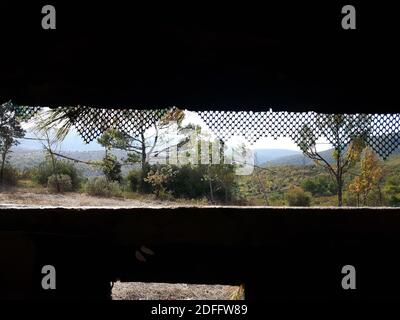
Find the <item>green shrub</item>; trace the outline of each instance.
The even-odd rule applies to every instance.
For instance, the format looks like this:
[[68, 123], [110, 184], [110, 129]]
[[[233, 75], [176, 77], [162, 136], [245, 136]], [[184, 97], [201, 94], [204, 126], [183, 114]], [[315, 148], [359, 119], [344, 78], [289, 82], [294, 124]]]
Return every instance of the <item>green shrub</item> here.
[[141, 178], [141, 172], [138, 170], [130, 170], [126, 178], [126, 181], [129, 186], [129, 188], [132, 190], [130, 191], [136, 192], [139, 190]]
[[167, 190], [173, 194], [177, 198], [200, 199], [204, 197], [208, 196], [209, 191], [209, 187], [208, 183], [204, 178], [206, 171], [206, 166], [197, 165], [197, 166], [188, 164], [181, 166], [173, 166], [174, 174], [172, 178], [168, 181], [167, 186]]
[[320, 175], [312, 178], [308, 178], [302, 181], [301, 185], [302, 189], [306, 191], [311, 193], [312, 195], [323, 196], [328, 196], [333, 195], [337, 193], [337, 188], [336, 186], [330, 177], [324, 175]]
[[144, 180], [145, 181], [151, 184], [153, 188], [153, 192], [155, 193], [156, 197], [161, 197], [163, 198], [167, 196], [166, 187], [167, 183], [170, 181], [174, 174], [174, 172], [171, 166], [163, 166], [158, 169], [153, 171], [154, 170], [150, 170], [147, 176]]
[[400, 207], [400, 197], [395, 195], [390, 195], [387, 201], [389, 206], [396, 207]]
[[112, 182], [107, 180], [106, 177], [96, 177], [92, 178], [89, 178], [85, 185], [86, 193], [92, 196], [107, 197], [118, 197], [122, 196], [122, 193], [120, 185], [118, 182]]
[[400, 207], [400, 176], [396, 175], [397, 176], [392, 176], [388, 177], [385, 183], [383, 190], [383, 192], [387, 199], [387, 204], [390, 206], [396, 207]]
[[310, 206], [311, 202], [311, 194], [307, 192], [305, 192], [302, 188], [296, 187], [292, 187], [286, 194], [286, 199], [288, 202], [289, 206]]
[[56, 193], [61, 193], [65, 192], [72, 191], [73, 187], [72, 186], [72, 181], [69, 175], [60, 174], [58, 175], [51, 175], [48, 179], [47, 187], [49, 192]]
[[[78, 190], [82, 181], [82, 177], [80, 173], [73, 163], [69, 161], [56, 161], [56, 171], [58, 175], [66, 175], [70, 177], [72, 186], [72, 190]], [[35, 170], [33, 175], [34, 181], [43, 186], [47, 185], [49, 177], [54, 174], [54, 169], [51, 161], [44, 161], [37, 166]]]

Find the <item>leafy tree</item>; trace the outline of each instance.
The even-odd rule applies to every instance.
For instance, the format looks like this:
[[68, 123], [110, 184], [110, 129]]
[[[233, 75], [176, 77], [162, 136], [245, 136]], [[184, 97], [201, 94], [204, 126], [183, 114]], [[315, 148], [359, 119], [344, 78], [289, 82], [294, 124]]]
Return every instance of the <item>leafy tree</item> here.
[[121, 169], [121, 163], [118, 161], [116, 156], [112, 154], [107, 153], [103, 159], [101, 163], [101, 165], [103, 172], [106, 177], [107, 180], [110, 181], [121, 182], [122, 178]]
[[298, 144], [301, 149], [306, 156], [315, 161], [316, 164], [321, 166], [326, 169], [332, 179], [336, 184], [338, 193], [337, 191], [338, 206], [343, 206], [343, 198], [344, 176], [360, 159], [362, 151], [364, 148], [364, 141], [360, 135], [353, 135], [351, 141], [347, 146], [347, 148], [343, 148], [345, 143], [343, 133], [350, 130], [347, 126], [343, 115], [328, 115], [328, 121], [315, 121], [321, 130], [328, 133], [328, 136], [334, 140], [330, 142], [334, 145], [333, 158], [334, 160], [332, 164], [317, 151], [316, 144], [317, 138], [313, 129], [307, 125], [302, 128], [300, 132], [300, 137]]
[[[155, 121], [149, 129], [146, 122], [147, 114], [146, 110], [139, 111], [143, 121], [139, 121], [136, 128], [138, 135], [133, 135], [113, 129], [107, 130], [102, 136], [98, 138], [98, 143], [110, 151], [111, 148], [123, 150], [128, 152], [126, 162], [135, 164], [136, 163], [140, 163], [141, 167], [141, 182], [139, 185], [140, 191], [145, 191], [144, 183], [148, 173], [150, 159], [155, 158], [167, 151], [171, 148], [170, 141], [166, 139], [162, 133], [165, 130], [171, 127], [174, 123], [178, 123], [178, 129], [183, 119], [184, 115], [183, 111], [176, 108], [165, 115], [158, 123]], [[184, 140], [177, 143], [180, 144], [184, 143]]]
[[19, 143], [17, 139], [24, 137], [25, 133], [15, 112], [15, 107], [12, 103], [8, 102], [9, 103], [2, 104], [0, 108], [0, 167], [0, 184], [3, 184], [4, 180], [4, 173], [5, 167], [9, 153], [11, 152], [11, 148]]
[[172, 178], [174, 174], [173, 170], [171, 166], [163, 166], [155, 170], [151, 169], [145, 179], [146, 182], [150, 183], [153, 187], [154, 192], [157, 198], [161, 196], [165, 196], [166, 194], [166, 190], [168, 181]]
[[208, 172], [207, 174], [210, 178], [213, 183], [213, 190], [214, 196], [222, 200], [227, 203], [233, 200], [235, 191], [237, 186], [236, 183], [235, 166], [228, 164], [215, 164], [208, 166]]
[[366, 148], [365, 152], [361, 160], [360, 171], [360, 175], [356, 177], [352, 181], [349, 186], [349, 191], [354, 192], [357, 197], [357, 205], [360, 205], [360, 196], [362, 199], [362, 204], [366, 206], [368, 197], [371, 191], [377, 189], [379, 193], [380, 205], [382, 205], [382, 200], [381, 185], [383, 181], [384, 175], [384, 171], [379, 159], [376, 155], [371, 148]]

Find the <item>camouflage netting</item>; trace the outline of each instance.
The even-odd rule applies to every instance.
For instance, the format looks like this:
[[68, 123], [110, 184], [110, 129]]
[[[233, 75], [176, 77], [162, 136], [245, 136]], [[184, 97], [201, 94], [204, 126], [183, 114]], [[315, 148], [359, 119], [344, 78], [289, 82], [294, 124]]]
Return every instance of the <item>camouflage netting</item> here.
[[115, 129], [122, 132], [128, 133], [133, 136], [140, 136], [141, 131], [149, 129], [152, 126], [164, 116], [168, 111], [168, 109], [146, 110], [122, 109], [99, 109], [91, 108], [74, 107], [66, 109], [66, 111], [72, 123], [87, 144], [98, 137], [104, 132], [109, 129]]
[[385, 159], [400, 145], [400, 114], [323, 114], [312, 112], [236, 112], [214, 111], [199, 112], [200, 116], [207, 125], [220, 139], [227, 141], [233, 136], [243, 136], [251, 145], [263, 137], [289, 137], [302, 149], [307, 148], [304, 142], [315, 143], [317, 139], [323, 137], [337, 149], [343, 150], [353, 138], [357, 137], [361, 138], [378, 154]]
[[[28, 120], [36, 114], [41, 108], [39, 107], [20, 106], [14, 104], [13, 106], [14, 106], [16, 116], [20, 118], [21, 120], [26, 121]], [[12, 104], [11, 102], [7, 102], [6, 104]]]
[[[318, 138], [325, 138], [334, 148], [343, 150], [353, 138], [357, 137], [361, 138], [378, 154], [385, 159], [400, 145], [400, 114], [323, 114], [312, 112], [276, 112], [272, 111], [258, 112], [244, 111], [240, 112], [232, 111], [203, 111], [197, 113], [214, 134], [225, 142], [234, 136], [243, 136], [251, 145], [263, 137], [290, 137], [302, 150], [310, 144], [315, 143]], [[139, 110], [131, 109], [102, 109], [86, 107], [62, 107], [70, 121], [87, 143], [95, 139], [108, 129], [113, 128], [134, 136], [140, 135], [140, 129], [147, 129], [162, 118], [170, 109]], [[26, 107], [16, 106], [17, 113], [24, 119], [28, 119], [38, 111], [39, 107]]]
[[[78, 107], [60, 107], [56, 109], [62, 112], [59, 117], [68, 118], [70, 122], [76, 129], [87, 144], [99, 137], [104, 132], [109, 129], [115, 129], [122, 132], [128, 133], [133, 136], [138, 136], [143, 131], [147, 130], [161, 119], [170, 109], [139, 110], [131, 109], [103, 109], [88, 107], [76, 106]], [[29, 107], [15, 106], [16, 113], [21, 119], [26, 121], [33, 117], [41, 108], [39, 107]]]

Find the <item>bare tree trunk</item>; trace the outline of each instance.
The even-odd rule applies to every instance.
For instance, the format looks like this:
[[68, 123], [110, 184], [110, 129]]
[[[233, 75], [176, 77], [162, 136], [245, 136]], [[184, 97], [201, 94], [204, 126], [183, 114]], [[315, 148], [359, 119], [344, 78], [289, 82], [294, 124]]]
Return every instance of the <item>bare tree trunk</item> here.
[[336, 167], [337, 176], [338, 192], [338, 206], [342, 208], [343, 202], [342, 195], [343, 191], [343, 187], [342, 170], [343, 169], [341, 161], [342, 155], [342, 151], [340, 148], [340, 135], [339, 133], [340, 129], [340, 125], [338, 120], [336, 123], [336, 141], [338, 142], [338, 146], [339, 146], [336, 151], [337, 152]]
[[364, 192], [363, 197], [363, 206], [366, 206], [367, 204], [368, 193], [366, 192]]
[[269, 205], [268, 197], [268, 193], [267, 193], [263, 183], [262, 182], [259, 174], [256, 173], [256, 176], [258, 180], [259, 186], [260, 184], [260, 189], [262, 190], [259, 190], [263, 193], [264, 199], [266, 205]]
[[382, 194], [381, 187], [378, 183], [377, 189], [378, 187], [379, 201], [379, 205], [382, 206], [383, 204], [383, 199]]
[[0, 172], [0, 184], [3, 184], [4, 178], [4, 171], [6, 156], [6, 152], [5, 150], [2, 154], [2, 160]]
[[47, 147], [52, 163], [53, 169], [53, 173], [55, 176], [56, 186], [58, 194], [59, 192], [60, 194], [61, 190], [60, 184], [58, 179], [58, 175], [56, 161], [55, 155], [53, 154], [51, 142], [47, 131], [46, 130], [46, 135]]
[[61, 191], [60, 183], [59, 183], [57, 170], [56, 161], [55, 157], [51, 150], [49, 151], [51, 156], [52, 162], [53, 170], [55, 177], [56, 184], [57, 190], [58, 193], [62, 192]]
[[338, 193], [338, 206], [341, 207], [342, 207], [343, 203], [343, 183], [342, 179], [340, 175], [337, 176]]
[[210, 194], [210, 199], [213, 204], [214, 202], [214, 197], [213, 193], [212, 180], [210, 174], [210, 165], [208, 165], [208, 170], [207, 170], [208, 172], [207, 173], [209, 182]]
[[341, 207], [342, 207], [343, 203], [342, 194], [342, 188], [343, 187], [339, 186], [338, 191], [338, 206]]
[[228, 190], [226, 186], [224, 184], [225, 198], [225, 203], [228, 203]]
[[143, 130], [142, 129], [140, 133], [141, 137], [141, 172], [140, 187], [140, 191], [143, 192], [144, 192], [145, 187], [144, 186], [145, 181], [143, 180], [147, 177], [145, 176], [146, 166], [146, 161], [147, 159], [145, 139]]

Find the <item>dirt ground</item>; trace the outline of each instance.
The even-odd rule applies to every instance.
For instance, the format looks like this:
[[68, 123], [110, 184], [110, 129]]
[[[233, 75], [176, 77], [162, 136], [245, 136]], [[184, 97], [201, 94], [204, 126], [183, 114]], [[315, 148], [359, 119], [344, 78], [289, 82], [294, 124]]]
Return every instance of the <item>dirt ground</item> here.
[[234, 298], [239, 289], [240, 288], [235, 286], [213, 285], [174, 284], [160, 283], [128, 283], [116, 282], [112, 290], [112, 299], [115, 300], [228, 300]]
[[158, 207], [181, 206], [189, 205], [189, 204], [166, 201], [161, 201], [151, 198], [132, 199], [120, 198], [104, 198], [91, 196], [82, 193], [70, 192], [63, 194], [52, 194], [48, 193], [44, 190], [26, 189], [0, 190], [0, 205], [5, 206], [9, 205], [34, 206], [53, 206], [72, 207], [89, 206], [112, 207]]

